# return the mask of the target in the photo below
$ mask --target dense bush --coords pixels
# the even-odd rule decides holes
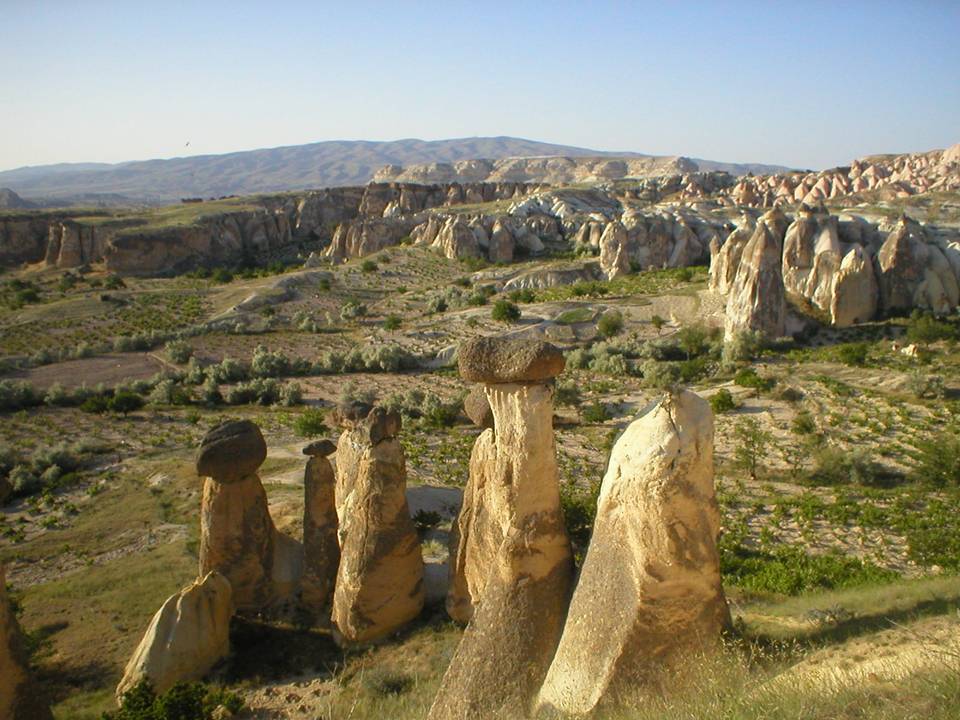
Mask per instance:
[[[676,386],[681,380],[681,371],[679,363],[673,362],[658,362],[654,360],[647,360],[641,367],[645,385],[651,388],[665,390],[670,390]]]
[[[610,419],[610,414],[606,406],[599,401],[595,400],[582,408],[582,416],[585,421],[592,423],[601,423]]]
[[[819,484],[830,485],[853,484],[871,486],[886,484],[891,480],[891,476],[880,465],[874,461],[867,449],[844,450],[833,446],[826,446],[816,451],[813,458],[814,467],[811,471],[811,480]]]
[[[931,315],[915,311],[908,322],[906,336],[909,343],[927,344],[943,340],[956,340],[958,336],[958,330],[954,325],[940,320]]]
[[[148,680],[144,680],[124,694],[120,709],[102,714],[102,720],[212,720],[218,707],[223,706],[231,716],[243,709],[244,705],[242,698],[238,695],[221,688],[212,687],[202,683],[178,683],[165,693],[159,696],[154,692]]]
[[[239,382],[248,379],[249,374],[247,368],[240,362],[232,358],[226,357],[218,364],[210,365],[206,370],[207,377],[218,384],[231,383]]]
[[[921,439],[915,443],[917,450],[911,475],[913,479],[939,487],[960,486],[960,431],[954,430],[942,433],[939,437],[931,439]]]
[[[400,317],[392,314],[386,317],[383,323],[383,329],[390,331],[395,331],[401,327],[402,322]]]
[[[32,384],[26,381],[6,380],[0,380],[0,411],[15,411],[39,405],[43,401],[43,397],[35,390]]]
[[[535,302],[536,298],[535,294],[532,290],[524,288],[525,289],[520,289],[511,291],[508,296],[511,301],[517,303],[530,303]]]
[[[724,363],[742,362],[751,360],[758,356],[763,348],[762,335],[753,331],[736,332],[732,337],[725,338],[722,353],[722,358]]]
[[[601,484],[597,481],[586,487],[573,483],[560,483],[560,502],[566,528],[579,562],[585,553],[589,543],[596,515],[597,505]]]
[[[821,589],[838,589],[888,581],[896,577],[896,573],[861,560],[834,553],[819,555],[807,555],[801,548],[793,546],[782,546],[771,552],[751,550],[739,545],[730,549],[721,541],[721,571],[726,579],[741,588],[751,591],[795,595]]]
[[[709,398],[710,405],[714,412],[718,414],[737,408],[737,404],[732,395],[726,388],[720,388],[716,393]]]
[[[606,338],[610,338],[617,335],[623,330],[624,324],[622,313],[616,310],[610,310],[603,314],[597,322],[597,330],[601,337]]]
[[[919,370],[914,370],[907,378],[906,386],[915,397],[919,399],[941,399],[945,396],[946,390],[943,377],[936,375],[928,375]]]
[[[315,408],[311,407],[306,409],[298,416],[294,422],[294,429],[297,434],[302,437],[316,437],[328,433],[329,429],[325,423],[325,411],[319,408]]]
[[[500,299],[495,302],[491,312],[491,318],[496,321],[507,323],[515,323],[521,318],[521,312],[518,306],[508,300]]]
[[[108,409],[113,412],[121,413],[125,416],[143,407],[145,403],[144,398],[137,394],[131,391],[115,392],[108,402]]]
[[[360,266],[362,272],[366,273],[370,273],[374,272],[378,270],[378,266],[376,262],[370,259],[365,259],[367,260],[363,260]]]
[[[351,300],[343,304],[340,313],[341,320],[347,320],[354,319],[366,316],[367,312],[367,305]]]
[[[12,487],[14,496],[21,497],[62,486],[76,477],[74,473],[80,468],[85,458],[94,453],[100,451],[99,447],[85,443],[59,443],[54,445],[40,448],[27,455],[5,446],[0,448],[0,478],[6,477]]]
[[[759,397],[761,392],[770,390],[777,383],[774,379],[760,376],[752,367],[739,370],[734,377],[735,384],[739,386],[754,389],[756,397]]]
[[[182,340],[172,340],[167,343],[164,349],[165,353],[170,360],[176,364],[183,364],[189,361],[193,353],[193,349],[189,344]]]
[[[837,346],[836,350],[836,354],[840,362],[850,366],[861,367],[866,365],[869,349],[869,345],[864,342],[859,342],[855,343],[847,343]]]

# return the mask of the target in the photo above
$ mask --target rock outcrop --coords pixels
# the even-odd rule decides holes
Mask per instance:
[[[132,689],[142,680],[147,679],[158,694],[165,692],[178,682],[198,680],[204,677],[229,654],[229,625],[233,610],[231,586],[224,576],[216,572],[211,572],[166,600],[154,617],[128,664],[116,692],[118,704],[126,692]]]
[[[454,619],[469,621],[430,712],[430,720],[525,716],[530,710],[559,640],[572,580],[572,555],[561,512],[552,422],[552,379],[563,370],[563,353],[548,343],[485,337],[464,342],[457,353],[463,379],[482,383],[494,415],[494,427],[481,433],[471,454],[469,479],[451,543],[449,610]]]
[[[839,327],[845,327],[872,320],[877,314],[879,294],[877,282],[873,264],[865,249],[859,245],[854,245],[843,258],[833,278],[829,309],[832,325]]]
[[[737,226],[728,236],[722,247],[717,240],[711,245],[710,288],[720,293],[725,294],[729,292],[739,269],[744,249],[756,229],[756,221],[749,213],[743,213]]]
[[[339,518],[340,561],[333,601],[332,619],[335,639],[340,645],[349,646],[375,643],[394,633],[419,615],[425,601],[424,566],[418,535],[410,515],[406,497],[406,474],[403,450],[397,437],[401,424],[400,415],[380,409],[356,405],[339,412],[344,429],[337,446],[337,507]]]
[[[476,385],[468,394],[464,399],[464,412],[474,425],[483,429],[492,428],[494,423],[493,413],[486,395],[482,387]]]
[[[305,470],[304,483],[303,551],[304,557],[301,585],[301,604],[313,617],[319,617],[331,602],[340,560],[335,492],[336,481],[334,471],[328,456],[336,451],[336,447],[330,440],[321,440],[310,444],[302,450],[309,457]]]
[[[234,606],[240,612],[260,612],[274,600],[274,574],[275,554],[278,550],[277,533],[269,513],[265,491],[256,472],[266,457],[266,446],[259,428],[251,421],[231,421],[220,425],[209,432],[202,441],[197,458],[197,472],[204,480],[201,513],[201,526],[199,571],[202,578],[214,570],[222,575],[230,582]]]
[[[4,566],[0,564],[0,720],[53,720],[49,705],[43,693],[29,673],[28,657],[22,633],[7,595]]]
[[[652,682],[658,673],[719,641],[720,631],[731,621],[722,588],[717,545],[720,523],[713,478],[713,416],[708,402],[687,390],[650,404],[616,441],[601,488],[593,533],[571,604],[560,643],[540,693],[540,703],[567,714],[587,714],[603,702]]]
[[[730,289],[726,306],[725,332],[728,339],[742,332],[755,332],[767,338],[775,338],[785,335],[786,303],[781,266],[782,242],[786,228],[787,220],[781,211],[775,209],[763,215],[758,222],[753,234],[743,250],[740,264]]]
[[[887,313],[908,311],[915,307],[931,310],[938,314],[947,314],[957,307],[960,297],[960,286],[953,265],[940,247],[930,241],[921,224],[903,216],[881,247],[877,256],[878,278],[881,305]]]

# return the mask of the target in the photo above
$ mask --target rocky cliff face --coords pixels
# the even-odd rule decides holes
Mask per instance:
[[[508,158],[497,160],[465,160],[453,163],[435,163],[405,166],[388,165],[374,175],[374,182],[386,181],[420,183],[530,182],[561,184],[608,181],[695,172],[699,169],[697,164],[688,158],[672,156],[664,157],[553,157]]]

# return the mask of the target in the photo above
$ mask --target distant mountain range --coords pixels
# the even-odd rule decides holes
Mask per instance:
[[[0,172],[0,188],[9,188],[32,203],[46,205],[76,202],[113,205],[128,202],[156,203],[174,201],[184,197],[216,197],[337,186],[366,184],[383,166],[457,162],[462,160],[552,156],[645,158],[654,156],[628,152],[606,152],[509,137],[479,137],[433,141],[410,139],[385,142],[363,141],[332,141],[214,155],[118,163],[84,163],[35,166]],[[772,165],[719,163],[694,159],[702,170],[725,170],[734,174],[781,172],[787,168]]]

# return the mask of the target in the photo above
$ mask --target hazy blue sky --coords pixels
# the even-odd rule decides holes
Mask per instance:
[[[713,2],[428,2],[143,2],[0,0],[0,169],[65,161],[113,161],[223,152],[334,139],[444,138],[483,135],[509,135],[594,148],[819,167],[835,165],[867,153],[924,150],[960,142],[960,2]]]

